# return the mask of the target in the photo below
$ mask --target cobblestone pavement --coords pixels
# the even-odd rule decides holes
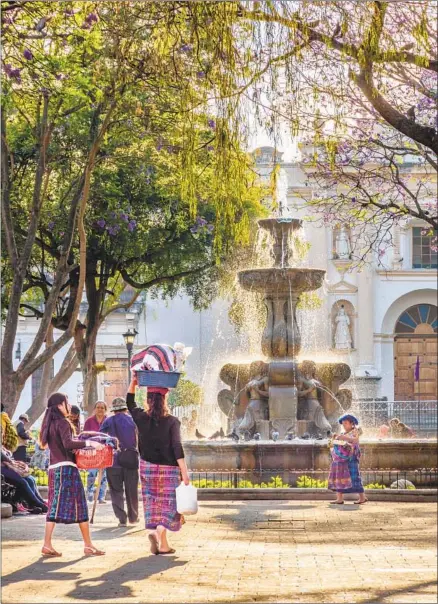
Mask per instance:
[[[171,556],[151,556],[146,533],[140,526],[126,529],[117,528],[110,505],[99,506],[93,532],[95,543],[107,551],[107,556],[99,558],[83,558],[78,526],[58,526],[55,533],[55,544],[63,553],[62,559],[42,560],[39,555],[44,525],[43,517],[15,517],[2,522],[2,603],[84,603],[203,602],[226,603],[230,602],[362,603],[436,603],[436,503],[370,503],[364,506],[348,504],[334,509],[325,502],[298,501],[203,502],[197,516],[189,517],[182,531],[171,536],[171,543],[178,552]]]

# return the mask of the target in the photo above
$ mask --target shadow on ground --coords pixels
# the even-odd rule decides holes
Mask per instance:
[[[66,596],[81,601],[114,601],[115,599],[131,597],[134,595],[131,588],[124,583],[131,582],[140,582],[145,580],[154,575],[186,564],[186,562],[176,560],[174,556],[151,556],[149,555],[127,563],[124,565],[111,570],[97,577],[77,581],[74,589],[67,593]]]
[[[175,556],[154,556],[148,555],[112,569],[103,574],[86,579],[81,579],[81,572],[62,572],[63,568],[69,567],[84,559],[84,557],[73,560],[59,561],[40,559],[29,565],[2,578],[2,588],[25,581],[39,581],[43,584],[49,581],[76,581],[75,586],[66,596],[81,601],[112,601],[119,598],[125,598],[133,596],[132,589],[123,583],[132,582],[141,582],[152,576],[176,567],[183,566],[187,562],[175,560]]]
[[[247,604],[257,602],[274,602],[278,603],[283,602],[312,603],[336,603],[341,601],[340,596],[345,597],[346,593],[343,589],[342,594],[336,590],[325,589],[318,591],[297,591],[286,594],[277,595],[263,594],[259,594],[251,596],[239,596],[237,600],[233,598],[210,600],[214,604]],[[357,604],[387,604],[402,601],[396,597],[416,596],[416,602],[420,603],[425,601],[421,597],[426,596],[430,596],[434,594],[428,588],[436,586],[436,581],[429,581],[425,582],[418,582],[395,589],[381,590],[371,588],[367,589],[354,588],[354,599],[348,600]]]

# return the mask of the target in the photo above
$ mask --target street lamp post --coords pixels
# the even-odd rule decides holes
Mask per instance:
[[[131,378],[131,373],[130,369],[132,354],[133,346],[135,338],[138,333],[135,329],[133,331],[129,328],[127,332],[123,334],[123,336],[127,350],[128,354],[128,386]]]

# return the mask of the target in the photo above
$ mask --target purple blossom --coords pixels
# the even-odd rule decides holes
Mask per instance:
[[[216,122],[214,120],[210,119],[209,121],[208,119],[208,125],[211,129],[215,129],[216,127]]]
[[[13,69],[11,64],[4,64],[4,73],[5,71],[6,75],[11,76],[11,71],[12,73]]]
[[[117,235],[120,230],[120,226],[118,225],[112,225],[114,226],[109,226],[107,227],[107,231],[110,236],[114,236]]]
[[[210,152],[214,150],[214,146],[210,145],[209,145],[206,147],[207,151],[211,151]]]
[[[117,216],[116,212],[114,211],[113,210],[110,214],[110,217],[113,219],[115,219]]]
[[[17,79],[17,80],[20,79],[21,74],[21,70],[18,68],[17,68],[10,70],[9,74],[10,76],[11,77]]]
[[[214,230],[214,226],[213,224],[209,224],[207,227],[207,231],[210,233],[212,233]]]
[[[128,224],[128,230],[131,232],[133,232],[135,229],[137,225],[137,222],[134,220],[130,220]]]
[[[184,53],[188,53],[192,51],[192,46],[189,44],[184,44],[180,47],[179,51]]]
[[[196,74],[197,78],[200,79],[204,79],[205,77],[205,72],[203,71],[198,71]]]
[[[159,151],[164,147],[162,146],[164,146],[162,142],[161,141],[157,143],[156,146],[156,150]]]
[[[201,217],[197,217],[196,222],[201,227],[206,225],[207,224],[207,220],[205,218]]]
[[[94,22],[98,23],[98,17],[96,13],[94,12],[93,12],[88,15],[87,16],[85,20],[89,23],[91,24]]]
[[[26,48],[23,53],[23,57],[27,60],[29,61],[33,59],[33,55],[31,51],[30,50]]]
[[[106,222],[103,218],[102,218],[98,220],[96,224],[101,228],[105,228]]]
[[[65,80],[67,77],[67,75],[62,73],[59,73],[55,75],[56,80],[61,81]]]
[[[48,223],[48,227],[47,227],[49,231],[52,231],[55,225],[55,222],[52,221]]]
[[[129,218],[128,214],[127,214],[123,212],[121,212],[119,216],[121,220],[125,222],[129,222]]]

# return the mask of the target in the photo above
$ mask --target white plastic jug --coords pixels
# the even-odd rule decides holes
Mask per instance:
[[[190,484],[186,486],[182,481],[176,489],[176,497],[177,509],[178,513],[185,515],[192,515],[196,514],[198,510],[197,493],[197,488]]]

